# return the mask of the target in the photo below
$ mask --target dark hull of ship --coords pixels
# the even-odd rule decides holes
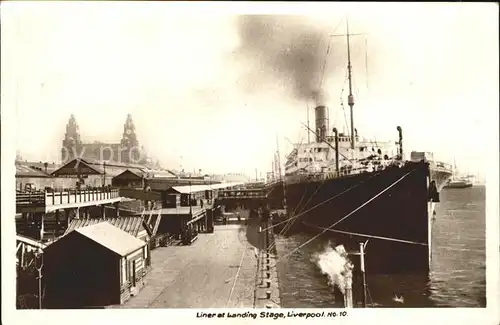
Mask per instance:
[[[428,184],[431,180],[429,166],[425,162],[418,163],[408,162],[402,167],[395,166],[379,171],[346,176],[323,181],[301,182],[293,184],[286,184],[286,194],[288,215],[300,215],[288,232],[311,232],[315,234],[323,232],[323,228],[327,228],[353,211],[358,210],[332,228],[349,234],[326,231],[323,235],[331,238],[336,245],[343,244],[348,251],[359,251],[359,243],[368,240],[365,261],[367,271],[374,273],[379,272],[383,273],[403,271],[428,271],[430,258],[429,241],[429,195]],[[371,202],[362,207],[361,206],[373,198]],[[433,199],[439,201],[438,196]],[[380,239],[374,236],[386,238]]]

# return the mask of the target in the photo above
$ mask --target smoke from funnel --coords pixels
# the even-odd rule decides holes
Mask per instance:
[[[327,276],[329,285],[339,287],[337,288],[345,295],[345,281],[347,276],[352,276],[352,271],[353,265],[348,258],[344,247],[340,245],[333,249],[330,241],[325,247],[324,251],[320,253],[315,253],[312,258],[312,260],[319,268],[323,274]]]
[[[325,105],[326,94],[322,88],[323,80],[337,68],[343,66],[344,62],[332,60],[333,44],[330,48],[326,66],[325,63],[331,30],[314,26],[306,17],[292,16],[247,15],[238,17],[238,25],[241,44],[236,54],[249,65],[250,72],[244,81],[248,90],[254,90],[256,86],[261,85],[265,81],[282,83],[292,96],[299,100],[313,101],[318,105]]]
[[[326,104],[327,99],[326,95],[324,91],[318,89],[318,90],[313,92],[313,98],[315,102],[316,106],[325,106]]]

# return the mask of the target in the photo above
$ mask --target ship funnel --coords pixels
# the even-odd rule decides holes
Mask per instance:
[[[320,105],[315,108],[316,138],[316,142],[321,142],[325,141],[328,134],[327,133],[329,129],[329,121],[327,115],[327,110],[326,106],[322,105]]]

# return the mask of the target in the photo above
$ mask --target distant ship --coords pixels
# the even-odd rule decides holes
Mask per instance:
[[[329,121],[325,104],[318,101],[315,111],[315,132],[307,126],[308,130],[316,136],[316,141],[303,144],[295,144],[285,163],[284,193],[288,218],[293,218],[288,221],[285,217],[273,218],[276,229],[290,229],[284,223],[295,223],[297,230],[333,234],[336,241],[351,249],[356,249],[360,242],[370,241],[369,250],[373,253],[366,256],[365,263],[372,272],[387,271],[396,265],[401,270],[429,269],[431,254],[431,239],[432,221],[436,204],[439,200],[439,192],[451,175],[451,170],[444,165],[433,161],[428,153],[411,152],[411,160],[404,160],[402,128],[397,127],[399,138],[397,142],[388,141],[384,142],[367,140],[360,137],[354,126],[353,112],[354,100],[351,83],[351,65],[349,43],[349,33],[347,28],[347,67],[349,86],[348,104],[350,108],[351,116],[350,134],[338,133],[334,127],[332,136],[329,132]]]
[[[473,182],[474,176],[472,175],[458,176],[458,171],[456,166],[456,162],[454,162],[453,175],[451,179],[445,184],[444,188],[468,188],[473,187]]]
[[[462,177],[461,179],[451,180],[443,187],[446,188],[468,188],[473,187],[473,183],[470,179],[466,177]]]

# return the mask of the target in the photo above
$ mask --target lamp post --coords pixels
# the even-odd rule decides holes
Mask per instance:
[[[360,265],[362,280],[363,287],[362,290],[362,299],[363,307],[365,307],[366,309],[367,303],[367,293],[366,284],[365,265],[365,255],[364,251],[365,245],[364,243],[359,243],[360,251]]]
[[[35,252],[35,267],[38,272],[38,291],[39,309],[42,309],[42,278],[43,258],[43,253],[40,249]]]

